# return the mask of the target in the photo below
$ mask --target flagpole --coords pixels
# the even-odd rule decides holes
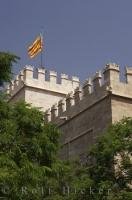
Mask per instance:
[[[44,44],[43,39],[43,35],[44,34],[40,33],[41,40],[42,48],[40,56],[40,67],[43,68],[44,66],[43,67],[44,63],[42,62],[44,62],[43,57],[43,47],[44,49],[43,44],[44,46],[43,42]]]
[[[40,56],[41,57],[40,60],[40,66],[42,69],[43,65],[43,51],[42,49]]]

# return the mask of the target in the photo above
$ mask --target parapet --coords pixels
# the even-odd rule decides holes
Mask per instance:
[[[82,98],[82,88],[81,87],[77,87],[74,92],[74,97],[75,105],[78,105]]]
[[[12,80],[7,89],[8,94],[9,94],[12,96],[18,92],[23,86],[26,86],[49,91],[62,94],[66,94],[71,91],[75,91],[73,90],[80,85],[79,78],[74,76],[70,78],[65,74],[61,74],[60,78],[58,77],[57,72],[53,71],[49,71],[49,72],[45,69],[44,68],[40,68],[34,69],[34,67],[29,65],[26,65],[22,71],[21,70],[18,76],[16,76],[15,80]]]
[[[93,90],[96,91],[101,87],[102,82],[102,78],[101,71],[98,72],[97,71],[93,79]]]
[[[67,120],[78,114],[92,105],[96,103],[109,95],[118,95],[127,98],[131,98],[132,100],[132,67],[126,67],[125,77],[124,81],[120,81],[120,70],[119,65],[118,65],[114,63],[108,63],[104,68],[104,70],[96,72],[94,76],[87,79],[82,86],[79,86],[74,89],[74,91],[72,91],[66,95],[66,97],[61,100],[51,108],[51,112],[47,111],[46,114],[48,113],[48,119],[53,122],[62,123]],[[67,75],[62,75],[63,79],[67,80]]]
[[[126,80],[128,84],[132,84],[132,67],[127,67],[126,65]]]
[[[74,76],[70,78],[67,74],[62,74],[58,77],[57,72],[53,71],[48,71],[43,68],[39,68],[35,69],[31,66],[25,66],[25,67],[14,80],[12,80],[10,84],[7,88],[7,93],[12,97],[18,93],[23,87],[33,88],[39,92],[39,90],[43,91],[42,95],[46,94],[47,91],[50,95],[47,100],[51,101],[49,106],[47,108],[52,107],[45,113],[45,117],[47,121],[51,121],[53,122],[61,118],[67,120],[72,117],[76,115],[86,109],[90,106],[96,103],[108,95],[115,94],[127,98],[132,98],[132,67],[127,66],[125,70],[125,74],[126,78],[121,83],[120,78],[120,70],[119,65],[114,63],[110,63],[105,65],[104,69],[95,73],[94,77],[89,77],[80,87],[79,78]],[[52,97],[56,96],[59,97],[54,100],[55,105],[51,106],[52,104]],[[39,108],[45,99],[45,96],[43,100],[41,99]],[[36,102],[40,95],[36,96],[35,100]],[[32,97],[30,96],[31,100],[32,102]]]
[[[92,91],[92,83],[90,78],[88,79],[84,82],[84,83],[82,87],[83,88],[83,92],[84,96],[85,96],[91,93]]]
[[[120,74],[119,65],[118,65],[114,63],[108,63],[110,64],[106,64],[106,65],[103,72],[104,76],[104,83],[110,85],[115,84],[113,83],[118,83],[120,79]]]

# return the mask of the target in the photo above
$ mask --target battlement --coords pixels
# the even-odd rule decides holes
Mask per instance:
[[[116,95],[121,96],[127,98],[132,98],[132,67],[126,67],[125,72],[125,78],[124,82],[120,82],[120,74],[121,74],[120,70],[119,65],[118,65],[114,63],[108,63],[102,71],[96,72],[96,73],[92,78],[88,78],[82,85],[75,88],[75,90],[67,94],[65,98],[61,99],[58,103],[54,105],[49,109],[45,112],[45,117],[47,121],[51,121],[56,123],[59,124],[63,123],[67,120],[72,118],[91,106],[95,104],[100,101],[104,98],[109,95]]]
[[[121,74],[119,65],[114,63],[110,63],[105,66],[103,70],[97,72],[91,77],[84,81],[84,83],[80,85],[78,78],[74,76],[70,78],[65,74],[58,75],[55,71],[49,71],[41,68],[35,69],[31,66],[26,66],[14,80],[10,84],[7,88],[7,92],[10,94],[9,98],[9,102],[13,103],[23,99],[28,103],[44,111],[46,121],[55,123],[60,128],[61,132],[61,139],[62,148],[60,153],[60,157],[64,159],[75,158],[73,157],[80,156],[82,160],[82,155],[85,154],[90,146],[96,142],[96,138],[105,131],[108,126],[113,122],[118,121],[124,117],[132,117],[132,67],[126,66],[125,71],[125,79]]]
[[[23,70],[21,71],[19,75],[16,76],[15,80],[12,80],[10,84],[7,88],[7,93],[11,95],[9,96],[14,96],[19,90],[25,86],[37,88],[43,90],[52,91],[50,92],[66,94],[70,91],[72,91],[77,87],[79,86],[79,78],[74,76],[70,78],[65,74],[61,74],[59,78],[56,71],[49,71],[49,73],[46,69],[38,68],[35,71],[34,68],[32,66],[28,65],[29,66],[25,66]]]

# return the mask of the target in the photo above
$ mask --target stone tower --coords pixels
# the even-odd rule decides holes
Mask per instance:
[[[61,82],[59,85],[56,81],[57,76],[56,72],[50,71],[49,75],[50,79],[49,81],[45,81],[45,70],[41,69],[38,69],[38,79],[33,78],[33,68],[29,66],[24,69],[16,79],[8,88],[8,92],[11,96],[10,98],[10,102],[15,102],[22,99],[30,103],[34,106],[40,107],[45,113],[45,119],[54,123],[59,127],[62,133],[61,140],[63,147],[59,155],[64,159],[69,159],[78,157],[83,158],[88,150],[96,141],[97,137],[103,133],[109,125],[116,121],[118,121],[124,117],[132,117],[132,67],[126,67],[125,76],[126,78],[124,82],[120,82],[120,70],[118,65],[114,63],[110,63],[105,66],[103,71],[97,72],[93,77],[86,80],[83,85],[79,86],[79,80],[76,76],[69,80],[67,75],[63,74],[61,76]]]
[[[35,79],[34,76],[35,71],[32,66],[26,66],[20,73],[16,78],[16,79],[12,81],[7,90],[7,91],[10,95],[10,97],[9,101],[14,103],[15,102],[19,100],[24,100],[28,103],[30,103],[34,106],[39,108],[43,111],[44,111],[49,108],[55,103],[59,102],[58,101],[66,96],[66,94],[72,91],[78,86],[79,86],[79,78],[75,77],[75,76],[70,79],[69,80],[68,75],[64,74],[61,74],[60,81],[60,83],[58,83],[58,79],[57,74],[55,71],[49,71],[49,72],[44,69],[40,68],[37,69]]]

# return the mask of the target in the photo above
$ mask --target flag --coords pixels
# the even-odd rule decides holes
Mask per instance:
[[[43,39],[41,35],[39,35],[32,44],[32,46],[31,44],[28,48],[28,54],[30,58],[35,58],[33,57],[37,56],[37,54],[43,50]]]

